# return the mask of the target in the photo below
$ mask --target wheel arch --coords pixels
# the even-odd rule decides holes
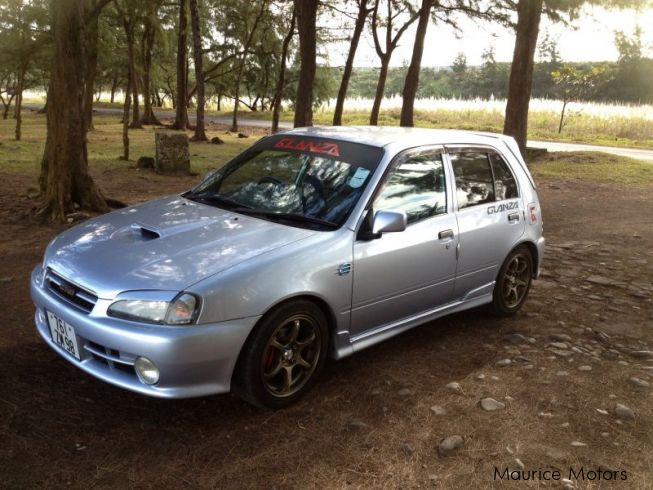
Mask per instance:
[[[530,241],[523,241],[515,246],[511,251],[521,246],[525,246],[529,251],[531,255],[533,264],[532,276],[535,280],[538,276],[539,272],[538,267],[539,269],[539,253],[537,247],[534,242]]]
[[[259,324],[273,311],[285,304],[295,301],[302,300],[311,302],[317,306],[323,313],[327,321],[327,327],[329,336],[328,340],[328,344],[331,349],[336,334],[337,324],[335,313],[328,303],[324,299],[317,295],[308,293],[302,293],[286,297],[269,306],[256,323],[249,333],[238,354],[237,360],[232,375],[232,380],[236,373],[241,358],[246,347],[255,333]]]

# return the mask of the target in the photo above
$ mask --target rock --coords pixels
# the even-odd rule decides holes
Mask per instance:
[[[347,423],[347,427],[351,430],[361,430],[367,428],[368,426],[367,424],[359,420],[352,420]]]
[[[210,142],[217,145],[224,144],[224,141],[220,138],[216,136],[210,139]]]
[[[549,335],[549,339],[556,342],[570,342],[573,340],[572,339],[569,335],[565,334],[556,333]]]
[[[462,393],[463,391],[461,385],[457,382],[451,382],[446,385],[445,384],[445,388],[451,391],[458,393]]]
[[[88,213],[80,212],[74,212],[67,215],[66,216],[67,219],[69,223],[82,221],[90,218],[90,216]]]
[[[136,163],[136,167],[139,169],[153,169],[155,166],[155,159],[151,157],[144,156],[140,156],[142,157],[139,157]]]
[[[569,374],[569,372],[567,371],[559,371],[555,374],[558,376],[568,376]]]
[[[566,423],[561,424],[561,427],[566,428],[570,427],[570,423],[568,422],[564,422]]]
[[[453,435],[447,437],[441,441],[438,447],[438,453],[442,456],[446,456],[450,454],[457,449],[463,447],[464,443],[463,438],[459,435]]]
[[[554,460],[558,462],[564,462],[567,458],[566,454],[562,451],[554,448],[550,448],[546,450],[545,455],[549,458]]]
[[[503,338],[505,342],[512,344],[520,344],[526,342],[526,337],[521,334],[517,333],[512,333],[514,334],[509,334],[504,336]]]
[[[567,357],[573,355],[573,352],[572,352],[568,350],[556,349],[552,349],[552,352],[556,355],[562,357]]]
[[[505,409],[505,404],[496,400],[492,398],[485,398],[480,401],[480,405],[483,410],[488,411],[496,411]]]
[[[432,484],[436,484],[438,481],[438,476],[435,474],[429,474],[428,477],[430,481]]]
[[[626,420],[635,420],[635,415],[632,409],[625,405],[621,404],[617,404],[614,410],[614,415],[618,418]]]
[[[441,406],[438,405],[434,405],[430,407],[430,411],[435,415],[439,416],[443,416],[447,413],[445,409]]]
[[[650,386],[649,382],[636,377],[633,377],[629,378],[629,383],[637,388],[644,389],[642,388],[647,388]]]
[[[239,132],[238,134],[238,138],[249,138],[249,135],[246,134],[242,132]]]
[[[587,445],[587,444],[580,441],[572,441],[571,444],[572,447],[586,447]]]
[[[609,286],[613,285],[613,280],[609,278],[601,276],[595,275],[591,275],[585,280],[590,283],[605,286]]]
[[[413,389],[408,388],[404,388],[398,391],[398,395],[402,397],[406,397],[414,395],[417,392]]]
[[[496,362],[496,365],[501,367],[505,367],[510,365],[512,363],[511,359],[507,358]]]
[[[518,458],[515,458],[514,460],[518,467],[519,466],[522,471],[525,467],[524,463]]]
[[[406,442],[404,442],[403,444],[402,442],[401,448],[404,453],[409,456],[413,454],[415,450],[414,449],[410,443]]]
[[[578,367],[579,372],[580,371],[591,371],[592,369],[592,367],[588,365],[582,365]]]
[[[477,380],[481,380],[485,379],[485,374],[481,373],[476,376],[476,377]]]
[[[609,432],[601,432],[600,436],[601,435],[603,437],[609,437],[610,433],[609,435]]]
[[[548,345],[557,349],[568,349],[568,344],[564,342],[552,342]]]
[[[596,411],[601,414],[604,415],[608,415],[609,412],[606,410],[597,408]]]
[[[553,414],[549,412],[539,412],[538,415],[538,417],[543,418],[553,418]]]
[[[5,277],[0,277],[0,283],[8,283],[14,280],[12,276],[3,276]]]
[[[641,350],[637,351],[632,351],[629,353],[631,357],[638,359],[653,359],[653,351],[645,350]]]
[[[561,480],[562,486],[562,490],[575,490],[575,488],[576,488],[574,484],[571,480],[565,478]]]
[[[190,174],[190,161],[188,137],[185,132],[179,131],[155,131],[155,172],[162,174]]]

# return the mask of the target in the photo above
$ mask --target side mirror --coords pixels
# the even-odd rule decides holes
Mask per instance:
[[[405,212],[379,210],[376,213],[373,220],[372,229],[372,234],[377,236],[385,232],[400,232],[405,230],[407,225],[407,216]]]

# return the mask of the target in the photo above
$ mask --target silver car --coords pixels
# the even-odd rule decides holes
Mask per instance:
[[[298,129],[266,137],[207,177],[190,191],[116,211],[85,222],[60,234],[48,245],[43,262],[32,272],[31,287],[37,329],[47,344],[75,366],[109,383],[147,395],[170,398],[191,397],[234,391],[255,405],[276,409],[292,404],[311,387],[328,357],[339,359],[440,316],[485,305],[504,317],[519,311],[539,270],[544,247],[542,219],[534,182],[513,139],[496,134],[420,129],[349,127]]]

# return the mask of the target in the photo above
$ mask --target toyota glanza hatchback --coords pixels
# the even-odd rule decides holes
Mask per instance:
[[[514,141],[506,136],[458,131],[352,127],[298,129],[264,138],[213,173],[188,192],[126,208],[87,221],[58,235],[47,247],[43,261],[30,277],[36,325],[46,343],[79,368],[109,383],[148,395],[171,398],[197,396],[234,391],[258,406],[281,408],[299,399],[314,382],[328,356],[338,359],[442,315],[488,304],[499,315],[512,315],[522,306],[543,257],[542,221],[535,185]]]

